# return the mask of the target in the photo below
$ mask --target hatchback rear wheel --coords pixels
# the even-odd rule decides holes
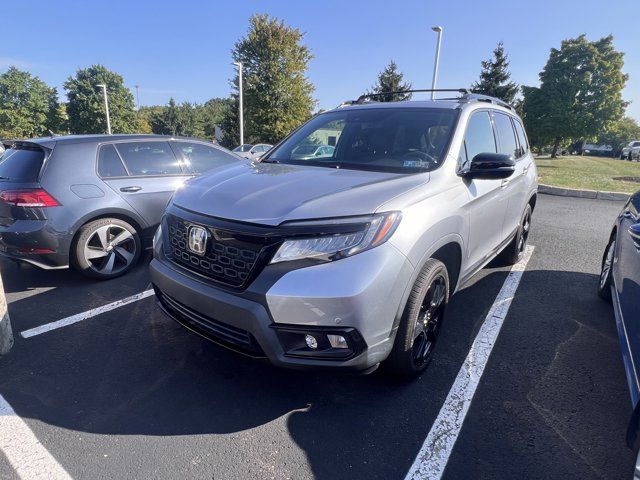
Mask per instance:
[[[611,302],[612,298],[611,286],[612,286],[612,272],[615,253],[615,244],[616,246],[615,236],[612,236],[603,256],[598,288],[598,295],[606,301]]]
[[[71,252],[71,262],[74,267],[83,274],[90,277],[104,280],[117,277],[126,273],[136,264],[140,256],[141,246],[139,235],[134,227],[125,221],[114,218],[106,218],[93,221],[83,226],[80,230]]]

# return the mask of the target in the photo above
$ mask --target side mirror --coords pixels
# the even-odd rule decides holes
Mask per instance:
[[[512,156],[504,154],[490,153],[479,153],[471,161],[469,169],[461,174],[466,178],[489,179],[502,179],[510,177],[515,172],[515,162]]]

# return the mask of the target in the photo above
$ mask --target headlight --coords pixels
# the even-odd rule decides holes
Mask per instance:
[[[286,240],[281,246],[272,259],[270,263],[307,259],[330,261],[350,256],[375,247],[387,241],[395,231],[401,219],[401,215],[398,211],[372,216],[363,226],[362,230],[342,234],[326,235],[316,237]]]

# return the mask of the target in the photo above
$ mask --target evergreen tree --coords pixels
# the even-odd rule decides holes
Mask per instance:
[[[509,64],[507,56],[505,52],[503,43],[501,41],[494,50],[492,59],[481,62],[482,68],[479,81],[475,82],[472,87],[472,91],[476,93],[492,96],[500,99],[512,105],[518,92],[518,87],[516,83],[510,81],[511,74],[508,69]]]
[[[372,87],[372,91],[367,93],[383,94],[389,92],[396,92],[409,90],[412,88],[412,84],[408,82],[403,82],[403,74],[398,71],[397,65],[392,59],[382,72],[379,73],[377,83]],[[412,95],[411,93],[405,94],[397,94],[377,95],[379,96],[372,97],[375,101],[386,102],[401,101],[411,99]]]

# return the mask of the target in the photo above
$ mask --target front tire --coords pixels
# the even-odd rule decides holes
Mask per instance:
[[[612,273],[616,241],[614,234],[611,239],[605,250],[605,252],[603,256],[601,270],[598,287],[598,294],[600,297],[608,302],[612,302],[612,295],[611,291],[612,283]]]
[[[141,243],[139,235],[135,228],[125,221],[114,218],[103,218],[88,223],[80,228],[78,235],[72,247],[70,258],[72,266],[82,274],[95,279],[106,280],[126,274],[138,262],[141,252]]]
[[[449,298],[449,277],[446,266],[440,261],[432,258],[426,262],[414,284],[398,328],[393,348],[385,364],[390,371],[399,376],[414,378],[421,374],[429,365],[444,316]]]

